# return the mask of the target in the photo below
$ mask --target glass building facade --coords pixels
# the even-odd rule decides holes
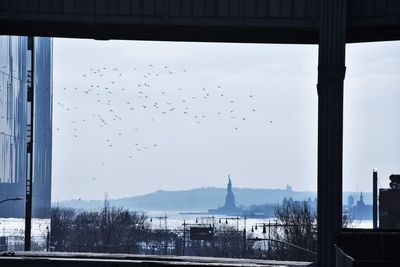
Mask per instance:
[[[31,124],[31,105],[28,101],[28,82],[30,73],[32,56],[28,48],[28,38],[17,36],[0,36],[0,201],[6,199],[25,196],[27,175],[29,171],[29,163],[27,151],[27,143],[31,135],[33,139],[33,157],[32,216],[38,218],[48,217],[51,201],[51,169],[52,135],[52,38],[34,38],[34,100],[33,133],[28,125]],[[23,219],[25,212],[25,201],[7,201],[0,204],[0,218],[14,217]]]

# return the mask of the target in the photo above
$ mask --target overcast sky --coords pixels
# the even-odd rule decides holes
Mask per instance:
[[[289,184],[296,190],[316,190],[317,146],[317,46],[297,45],[146,42],[54,39],[53,138],[53,201],[75,198],[90,199],[103,199],[105,191],[112,198],[144,194],[158,190],[188,189],[198,187],[225,187],[229,173],[235,187],[266,188],[282,188]],[[371,191],[371,168],[378,168],[382,186],[387,187],[389,173],[400,173],[400,108],[398,104],[400,97],[400,42],[348,45],[345,97],[344,148],[344,191]]]

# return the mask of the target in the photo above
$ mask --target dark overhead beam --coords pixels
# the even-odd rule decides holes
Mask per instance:
[[[260,43],[285,43],[318,44],[319,0],[194,0],[190,1],[170,0],[81,0],[77,1],[67,0],[0,0],[0,34],[15,35],[28,35],[75,38],[144,40],[221,42]],[[395,40],[400,40],[400,0],[349,0],[348,4],[347,29],[346,43],[357,42]]]

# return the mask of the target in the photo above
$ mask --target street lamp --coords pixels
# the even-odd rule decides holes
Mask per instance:
[[[16,201],[23,200],[23,198],[21,197],[14,197],[16,198],[11,198],[5,199],[0,201],[0,204],[8,201]]]

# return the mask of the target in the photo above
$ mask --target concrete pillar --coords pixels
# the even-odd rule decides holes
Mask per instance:
[[[343,128],[343,85],[345,74],[346,18],[347,0],[319,0],[319,40],[318,83],[317,87],[318,95],[318,266],[331,267],[335,266],[334,247],[337,234],[341,231],[342,223],[342,160]]]

